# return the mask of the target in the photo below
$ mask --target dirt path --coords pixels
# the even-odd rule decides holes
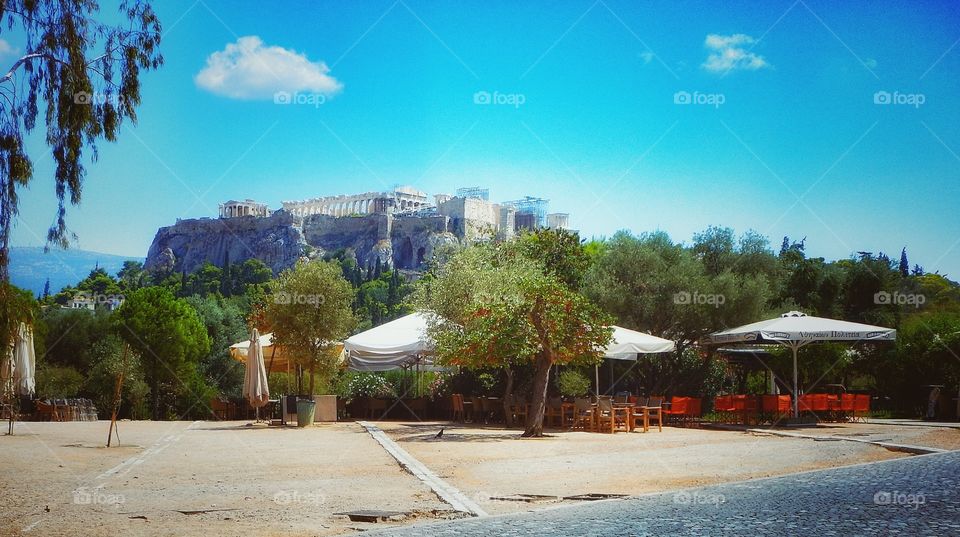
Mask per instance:
[[[242,422],[120,423],[123,447],[107,449],[102,447],[106,434],[106,422],[92,423],[20,423],[16,436],[0,438],[0,452],[6,467],[0,476],[0,489],[6,499],[0,522],[15,535],[286,535],[328,535],[347,531],[358,525],[332,513],[358,509],[379,509],[396,511],[447,509],[426,486],[400,469],[394,460],[356,424],[340,424],[303,429],[248,427]]]

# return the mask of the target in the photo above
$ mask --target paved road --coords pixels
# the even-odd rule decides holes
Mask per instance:
[[[812,472],[783,477],[707,487],[621,500],[579,505],[537,512],[418,526],[366,533],[378,535],[414,536],[565,536],[718,535],[799,535],[810,536],[899,535],[960,536],[960,451],[951,453],[919,456],[880,463]]]

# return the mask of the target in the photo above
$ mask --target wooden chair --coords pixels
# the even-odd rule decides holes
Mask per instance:
[[[547,423],[561,428],[564,424],[563,402],[561,397],[551,397],[547,400],[545,416]]]
[[[218,397],[210,399],[210,406],[211,412],[215,420],[226,420],[228,407],[227,403]]]
[[[452,410],[451,415],[451,420],[455,422],[464,422],[466,418],[465,413],[462,394],[452,394],[451,397]]]
[[[35,404],[37,419],[41,421],[61,421],[60,416],[54,404],[38,400]]]
[[[658,427],[658,431],[662,432],[663,419],[662,398],[654,397],[650,397],[640,408],[641,413],[634,412],[634,429],[636,429],[638,418],[643,420],[643,430],[647,433],[651,421],[656,421]]]
[[[469,401],[470,413],[470,420],[477,423],[485,423],[486,419],[484,413],[482,398],[475,396],[471,396]]]
[[[605,432],[614,433],[615,423],[615,419],[613,414],[612,399],[608,396],[599,396],[597,399],[597,405],[594,419],[597,432]]]
[[[574,403],[574,414],[573,427],[581,429],[585,431],[593,431],[595,427],[595,423],[596,409],[588,399],[577,397]]]
[[[377,420],[384,419],[387,412],[387,400],[376,398],[371,398],[368,400],[367,413],[368,419],[373,420]]]
[[[516,396],[512,396],[510,402],[510,410],[515,424],[522,424],[526,422],[529,406],[525,399],[520,398]]]

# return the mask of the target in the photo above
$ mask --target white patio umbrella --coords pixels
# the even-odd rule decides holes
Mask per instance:
[[[248,400],[252,407],[258,409],[268,403],[269,393],[266,368],[264,362],[260,337],[257,329],[253,329],[251,336],[245,363],[245,374],[243,390],[243,394]]]
[[[791,311],[776,318],[749,324],[711,334],[710,342],[714,344],[735,343],[770,344],[779,344],[791,348],[793,356],[793,416],[798,418],[798,390],[797,355],[798,349],[810,343],[825,342],[891,341],[896,339],[896,330],[877,326],[832,319],[810,316],[798,311]]]
[[[675,342],[663,338],[613,325],[613,332],[611,342],[604,350],[604,358],[623,360],[637,360],[641,354],[668,352],[675,350]],[[595,365],[595,380],[599,393],[599,366]]]
[[[344,349],[348,356],[350,368],[359,371],[385,371],[410,367],[418,364],[422,367],[432,367],[432,362],[429,356],[433,350],[427,336],[428,317],[418,311],[354,335],[344,341]]]
[[[21,395],[31,395],[35,393],[35,353],[32,329],[21,321],[14,347],[13,358],[13,374],[14,390]]]

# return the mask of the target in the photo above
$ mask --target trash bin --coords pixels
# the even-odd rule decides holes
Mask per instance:
[[[305,427],[314,423],[314,416],[316,404],[315,400],[298,400],[297,405],[297,427]]]

